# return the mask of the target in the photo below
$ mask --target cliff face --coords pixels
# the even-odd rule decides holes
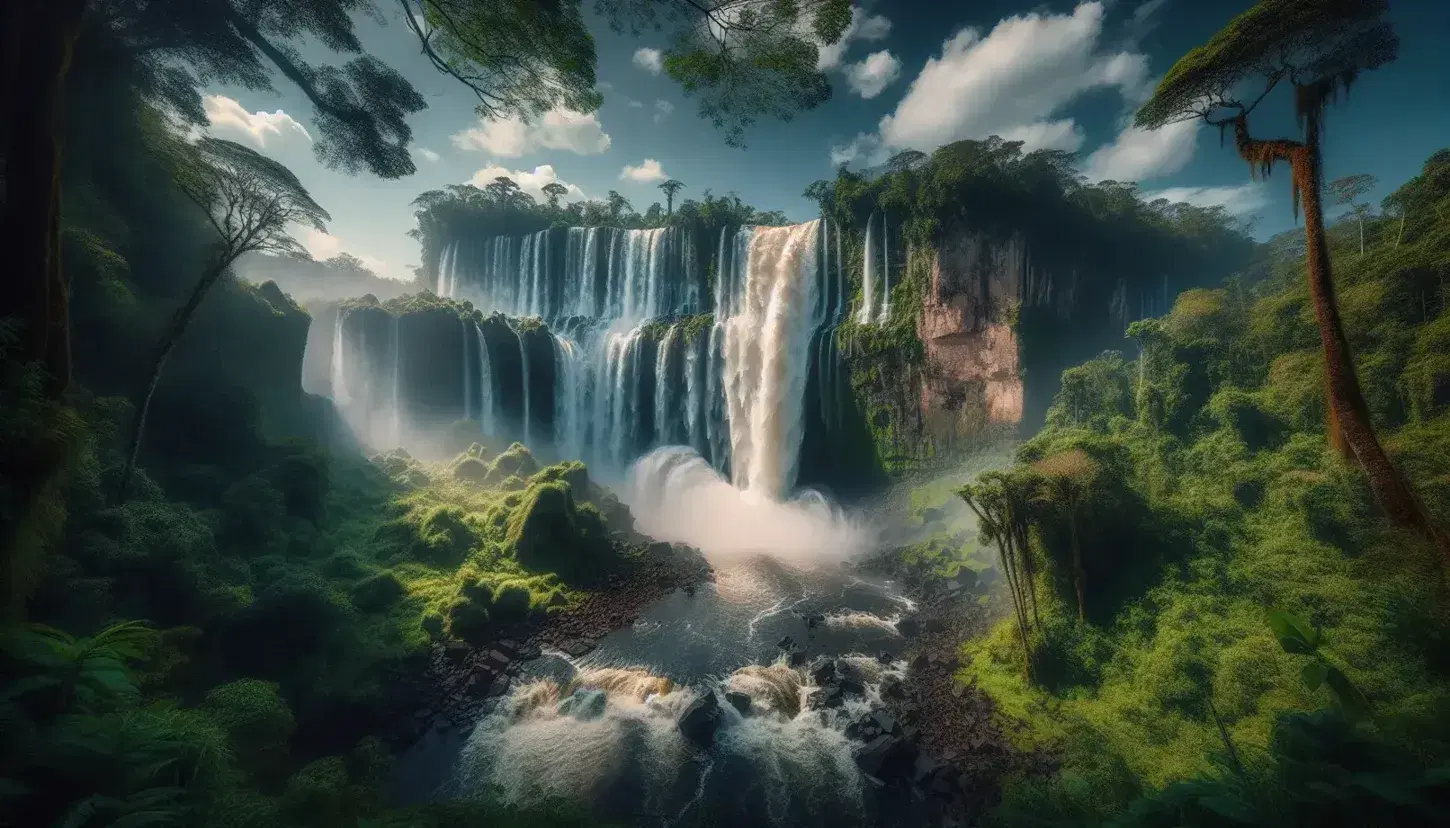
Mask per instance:
[[[978,234],[954,236],[933,253],[917,333],[924,346],[926,361],[921,390],[921,403],[926,427],[933,441],[948,444],[985,426],[1018,424],[1023,420],[1024,394],[1017,337],[1010,321],[1021,306],[1028,268],[1025,246],[1017,236],[1005,243],[996,243]]]

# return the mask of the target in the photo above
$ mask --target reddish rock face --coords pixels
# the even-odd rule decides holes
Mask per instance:
[[[918,336],[924,344],[927,362],[922,389],[921,409],[930,437],[939,444],[947,444],[992,425],[1016,425],[1023,417],[1023,390],[1016,337],[1009,322],[1013,309],[1020,305],[1024,291],[1034,287],[1025,244],[1019,237],[1000,242],[972,233],[950,237],[938,250],[931,264],[929,288],[918,325]]]

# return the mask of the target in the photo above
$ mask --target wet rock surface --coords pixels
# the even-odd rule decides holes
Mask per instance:
[[[977,823],[995,801],[1001,778],[1010,771],[1042,769],[1049,763],[1045,756],[1024,753],[1012,746],[995,713],[991,700],[975,686],[957,681],[961,643],[984,634],[993,617],[982,598],[990,587],[969,570],[949,579],[896,566],[896,557],[887,554],[860,567],[866,571],[894,579],[917,604],[915,611],[895,625],[907,640],[905,656],[909,666],[904,680],[888,675],[879,688],[883,707],[862,716],[848,727],[845,735],[861,742],[854,752],[858,765],[883,795],[918,814],[927,825],[967,825]]]
[[[393,696],[399,700],[387,731],[387,739],[398,753],[415,743],[431,729],[444,730],[469,726],[492,708],[508,692],[523,662],[538,658],[546,646],[578,658],[595,649],[597,639],[634,621],[643,609],[676,589],[691,588],[711,578],[711,571],[698,552],[688,547],[656,543],[649,545],[639,559],[592,592],[577,608],[550,617],[543,625],[527,625],[501,629],[494,640],[477,649],[457,641],[435,644],[417,674],[401,678]]]

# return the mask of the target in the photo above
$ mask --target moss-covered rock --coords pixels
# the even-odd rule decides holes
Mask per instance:
[[[539,470],[539,466],[529,449],[520,443],[514,443],[494,460],[485,481],[486,485],[493,485],[501,482],[511,476],[527,478]]]
[[[520,564],[533,571],[556,573],[565,583],[588,583],[610,570],[617,563],[602,516],[596,508],[577,505],[571,487],[561,480],[533,484],[524,494],[523,501],[509,518],[507,540]]]
[[[535,483],[558,481],[568,483],[577,497],[586,498],[591,498],[594,491],[586,464],[579,461],[570,461],[543,468],[532,477],[530,482]]]
[[[406,592],[405,587],[391,571],[385,571],[364,578],[353,586],[350,591],[350,597],[355,607],[366,612],[374,612],[386,609]]]
[[[271,770],[273,776],[286,758],[288,740],[297,726],[292,712],[280,694],[278,684],[254,679],[242,679],[215,687],[206,694],[202,708],[209,718],[226,732],[232,751],[243,767],[254,773]]]
[[[477,457],[465,455],[455,462],[452,473],[454,478],[461,481],[478,484],[484,484],[490,472],[490,465]]]

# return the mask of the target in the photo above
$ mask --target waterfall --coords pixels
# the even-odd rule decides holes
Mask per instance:
[[[347,311],[339,307],[336,317],[331,356],[331,393],[334,403],[339,407],[346,406],[349,402],[345,373],[344,345],[344,330]]]
[[[837,322],[844,317],[847,305],[845,286],[845,271],[842,256],[842,250],[841,229],[839,224],[836,229],[835,244],[836,299],[836,307],[832,319]]]
[[[798,451],[803,429],[802,404],[814,321],[802,310],[814,307],[817,221],[785,228],[754,228],[749,239],[748,259],[738,311],[725,322],[725,370],[731,423],[732,477],[736,487],[777,500],[786,495],[794,482]]]
[[[891,310],[891,263],[889,239],[889,221],[883,210],[881,228],[883,254],[882,269],[882,292],[880,308],[877,318],[878,323],[885,324],[889,321]]]
[[[670,326],[658,346],[655,369],[655,440],[658,445],[671,444],[673,431],[671,416],[673,412],[672,399],[673,386],[670,380],[671,358],[674,339],[679,328],[678,323]]]
[[[697,333],[693,342],[686,340],[685,347],[684,375],[686,386],[686,402],[685,433],[686,443],[697,450],[705,451],[701,444],[700,424],[702,403],[701,390],[702,384],[698,375],[701,369],[700,349],[706,340]]]
[[[401,443],[401,386],[402,382],[401,341],[401,316],[393,316],[391,328],[392,367],[391,413],[390,438],[392,447],[398,447]]]
[[[471,420],[473,416],[472,405],[473,396],[472,379],[469,363],[469,339],[467,335],[467,320],[460,316],[462,356],[461,364],[462,368],[463,407],[465,420]]]
[[[496,398],[494,393],[491,367],[485,338],[480,327],[475,322],[474,326],[479,356],[479,372],[478,376],[479,394],[479,417],[481,426],[480,430],[483,435],[490,436],[494,433],[495,427],[494,407]]]
[[[530,366],[527,344],[521,328],[513,328],[519,344],[522,382],[522,427],[523,442],[526,446],[531,442],[530,425],[531,418],[530,403],[530,389],[531,383]]]
[[[580,430],[580,418],[587,405],[584,367],[581,362],[578,344],[566,336],[556,334],[553,338],[555,359],[556,380],[554,434],[556,449],[568,457],[578,457],[582,455],[585,447]]]
[[[864,243],[862,282],[862,305],[858,312],[856,321],[860,324],[866,324],[874,321],[874,288],[876,257],[873,231],[876,221],[877,214],[874,210],[869,216]]]

